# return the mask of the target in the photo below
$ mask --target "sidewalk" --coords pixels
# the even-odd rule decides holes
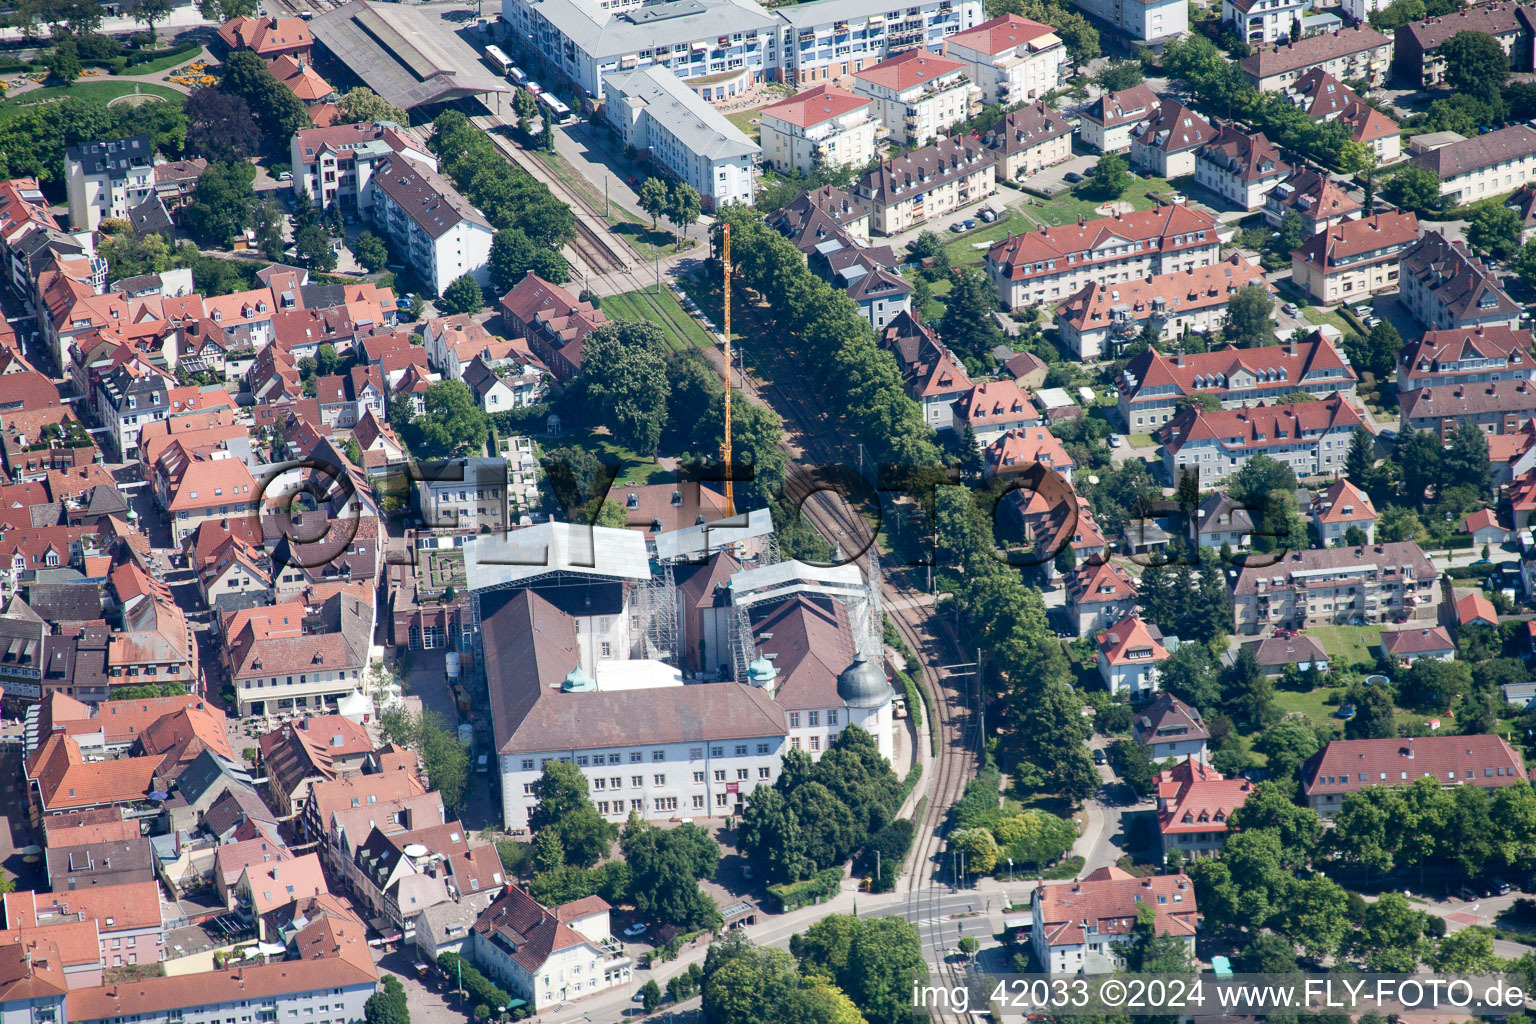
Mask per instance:
[[[200,27],[217,27],[220,23],[205,19],[196,5],[175,8],[162,20],[157,20],[155,27],[157,42],[176,30]],[[146,24],[138,19],[122,16],[104,18],[98,32],[109,35],[128,34],[147,30]],[[0,41],[24,41],[27,37],[20,27],[0,27]],[[31,38],[41,43],[45,41],[44,25],[40,25],[31,32]]]

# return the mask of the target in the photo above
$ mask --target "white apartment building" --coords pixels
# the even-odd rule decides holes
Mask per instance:
[[[1006,238],[993,245],[985,261],[1001,303],[1012,309],[1065,300],[1091,283],[1108,285],[1210,266],[1219,258],[1220,244],[1213,216],[1187,205],[1166,205],[1155,209],[1072,224],[1048,227]]]
[[[495,530],[505,529],[510,525],[508,494],[508,463],[502,457],[476,457],[472,458],[417,463],[414,490],[418,514],[423,523],[434,528],[473,531],[486,527]]]
[[[395,242],[396,251],[404,256],[430,289],[440,295],[455,279],[468,274],[484,285],[490,281],[488,264],[494,229],[479,210],[470,203],[442,176],[394,153],[373,173],[365,193],[364,205],[371,207],[373,221]]]
[[[752,202],[760,148],[673,74],[655,67],[609,74],[606,79],[607,100],[604,107],[605,117],[618,131],[625,144],[636,149],[699,192],[704,210]]]
[[[1170,479],[1178,479],[1186,472],[1195,472],[1202,487],[1215,487],[1244,468],[1255,455],[1264,455],[1292,469],[1298,478],[1330,474],[1342,469],[1355,429],[1366,424],[1359,410],[1337,394],[1327,400],[1241,409],[1226,409],[1206,412],[1192,406],[1175,416],[1164,429],[1163,462]]]
[[[1171,656],[1154,628],[1133,613],[1111,626],[1098,639],[1098,668],[1101,677],[1112,697],[1123,691],[1137,704],[1147,699],[1157,690],[1160,664]]]
[[[920,0],[908,6],[888,6],[889,0],[815,0],[777,8],[773,13],[782,25],[776,64],[778,79],[799,88],[822,81],[841,79],[908,49],[941,52],[946,38],[979,25],[984,19],[982,0]]]
[[[1312,0],[1222,0],[1221,15],[1223,21],[1231,24],[1239,37],[1251,45],[1287,42],[1301,37],[1301,20],[1311,8]]]
[[[361,123],[308,129],[295,133],[290,141],[290,158],[295,198],[305,191],[313,204],[324,209],[338,199],[350,208],[357,209],[368,194],[367,185],[374,172],[391,154],[398,153],[417,165],[435,172],[438,166],[436,158],[412,132],[396,125],[384,123]]]
[[[1284,161],[1278,148],[1260,131],[1249,134],[1235,125],[1229,124],[1223,126],[1213,140],[1197,152],[1195,162],[1196,181],[1242,209],[1256,210],[1263,207],[1266,195],[1292,172],[1292,167]]]
[[[1074,0],[1075,6],[1137,42],[1154,42],[1187,34],[1189,27],[1187,4],[1176,0]]]
[[[1440,194],[1447,198],[1447,205],[1456,205],[1511,192],[1536,180],[1536,130],[1523,123],[1415,153],[1411,160],[1440,178]]]
[[[89,142],[68,147],[65,152],[65,178],[71,226],[76,231],[96,229],[102,219],[127,219],[129,210],[136,207],[154,192],[154,148],[148,135],[139,135],[123,139]]]
[[[873,99],[852,93],[830,84],[822,84],[759,110],[760,126],[759,144],[767,164],[782,172],[794,172],[810,175],[819,167],[863,167],[876,157],[875,138],[880,125]]]
[[[775,65],[774,53],[782,22],[753,0],[687,0],[642,6],[640,0],[502,0],[502,19],[515,43],[512,51],[532,50],[576,88],[578,94],[595,102],[605,98],[607,74],[658,67],[683,80],[694,80],[702,99],[713,101],[742,96],[760,84]]]
[[[1198,917],[1195,892],[1189,878],[1182,874],[1138,878],[1117,867],[1101,867],[1079,881],[1038,885],[1032,896],[1032,943],[1036,963],[1052,975],[1103,974],[1125,969],[1125,959],[1116,950],[1135,937],[1139,911],[1145,906],[1155,912],[1154,934],[1182,940],[1193,957]]]
[[[1363,23],[1367,21],[1370,14],[1376,11],[1383,10],[1389,6],[1390,0],[1343,0],[1342,9],[1353,23]]]
[[[549,910],[514,883],[474,923],[469,934],[467,955],[485,968],[490,977],[537,1011],[630,983],[634,963],[621,951],[610,947],[609,904],[594,895]]]
[[[920,146],[947,133],[950,127],[967,119],[979,104],[980,92],[967,75],[963,62],[919,49],[907,51],[853,75],[854,92],[874,102],[877,114],[893,142],[906,146]]]
[[[981,90],[982,102],[1007,107],[1024,101],[1042,99],[1065,80],[1068,60],[1064,43],[1051,27],[1016,15],[1006,14],[989,20],[973,29],[950,36],[945,42],[944,55],[963,62],[971,79]]]

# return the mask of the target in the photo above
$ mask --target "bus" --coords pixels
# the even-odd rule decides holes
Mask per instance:
[[[546,92],[538,95],[537,99],[539,104],[547,111],[555,124],[564,125],[571,123],[575,120],[575,116],[569,107],[553,95]]]
[[[515,64],[499,47],[494,45],[488,45],[485,50],[485,60],[501,74],[504,78]]]

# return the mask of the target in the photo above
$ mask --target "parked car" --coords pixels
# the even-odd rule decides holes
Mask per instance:
[[[1283,311],[1288,315],[1293,316],[1299,315],[1299,308],[1297,304],[1293,302],[1287,302],[1282,307]]]
[[[966,229],[964,223],[958,221],[950,225],[949,230],[953,233],[963,233]]]
[[[1065,173],[1064,180],[1073,183],[1079,183],[1085,180],[1085,176],[1078,172],[1073,171]]]
[[[1101,748],[1094,748],[1093,753],[1093,760],[1095,764],[1100,765],[1105,764],[1107,759],[1104,750]]]
[[[623,934],[628,937],[634,937],[645,933],[648,929],[648,924],[641,922],[636,922],[624,929]]]
[[[981,220],[988,223],[992,223],[998,219],[998,214],[990,208],[983,208],[978,215]]]
[[[1108,440],[1109,446],[1113,449],[1117,449],[1123,446],[1124,442],[1121,436],[1117,434],[1111,434]]]
[[[1364,318],[1364,322],[1367,327],[1373,328],[1382,322],[1381,318],[1372,315]]]
[[[1373,314],[1372,307],[1366,304],[1361,304],[1352,307],[1352,311],[1358,316],[1362,318]]]
[[[1501,895],[1508,894],[1512,888],[1509,883],[1498,877],[1488,879],[1491,885],[1497,894]]]
[[[1175,205],[1183,205],[1187,203],[1187,197],[1181,193],[1173,193],[1170,198],[1172,203]]]
[[[1476,893],[1469,887],[1464,885],[1457,890],[1456,895],[1463,900],[1469,902],[1475,901],[1478,898]]]

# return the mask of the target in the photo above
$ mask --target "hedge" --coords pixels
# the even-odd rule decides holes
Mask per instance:
[[[1486,566],[1469,565],[1465,566],[1452,566],[1445,571],[1447,576],[1454,580],[1485,579],[1493,573],[1495,567],[1491,565]]]
[[[188,56],[198,53],[202,50],[202,44],[195,42],[188,42],[178,46],[157,50],[140,50],[128,55],[125,62],[129,67],[158,60],[162,58]]]
[[[833,867],[818,872],[811,878],[797,883],[770,885],[767,891],[779,905],[779,912],[787,912],[830,899],[839,891],[843,876],[842,869]]]

